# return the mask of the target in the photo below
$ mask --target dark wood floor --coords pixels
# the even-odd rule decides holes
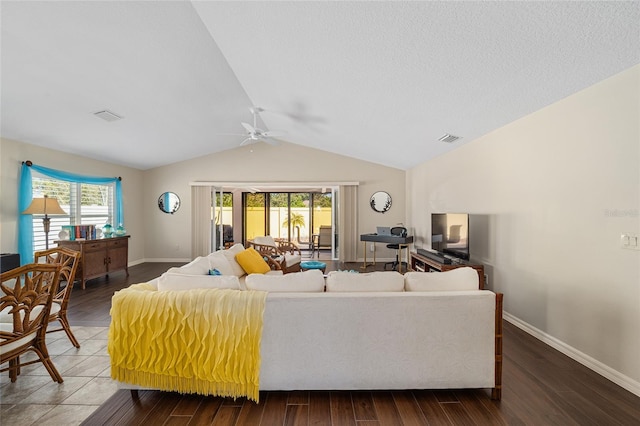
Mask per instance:
[[[614,384],[505,321],[504,330],[503,394],[501,402],[492,401],[487,390],[454,390],[446,391],[416,390],[357,392],[331,391],[261,392],[259,405],[242,398],[237,400],[153,391],[139,391],[139,399],[134,399],[129,391],[119,391],[82,424],[89,425],[307,425],[513,425],[640,425],[640,398]],[[159,275],[173,264],[147,263],[131,267],[128,279],[123,273],[116,273],[107,279],[89,280],[86,290],[74,288],[69,316],[72,325],[105,326],[109,324],[110,299],[113,292],[134,283],[146,281]],[[359,268],[356,264],[340,265],[328,261],[328,270]]]

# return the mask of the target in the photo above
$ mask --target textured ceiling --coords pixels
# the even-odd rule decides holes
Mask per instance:
[[[21,2],[1,1],[1,136],[133,167],[145,169],[237,147],[243,139],[240,121],[251,121],[250,105],[263,106],[261,127],[287,132],[282,140],[403,169],[407,169],[470,141],[640,62],[640,2],[224,2],[202,1]],[[123,116],[124,120],[108,123],[92,115],[105,108]],[[436,140],[447,132],[463,138],[448,145]]]

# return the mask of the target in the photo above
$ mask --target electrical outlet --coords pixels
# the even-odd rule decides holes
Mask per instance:
[[[374,252],[375,248],[375,247],[374,243],[371,243],[370,246],[370,252]]]
[[[488,287],[489,283],[489,281],[488,274],[484,274],[484,282],[485,288]]]

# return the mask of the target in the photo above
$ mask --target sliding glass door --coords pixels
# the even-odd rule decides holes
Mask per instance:
[[[271,192],[249,193],[243,193],[244,231],[245,240],[249,240],[261,235],[270,235],[275,238],[296,243],[303,250],[311,249],[313,238],[320,233],[320,227],[335,229],[333,211],[333,200],[331,192]]]

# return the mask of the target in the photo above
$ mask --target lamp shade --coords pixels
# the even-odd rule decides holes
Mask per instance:
[[[42,197],[44,198],[34,198],[28,208],[21,213],[24,214],[34,214],[55,215],[57,214],[64,215],[68,214],[61,208],[56,198],[51,198],[47,196]]]

